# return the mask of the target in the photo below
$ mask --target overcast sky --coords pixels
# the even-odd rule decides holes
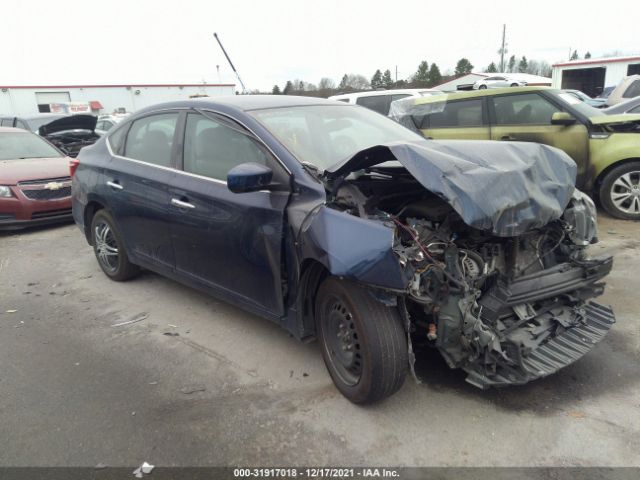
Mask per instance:
[[[454,68],[458,58],[467,57],[479,72],[492,61],[497,61],[503,23],[507,24],[508,55],[514,54],[551,63],[568,59],[570,49],[577,49],[581,56],[588,50],[594,57],[617,51],[626,54],[640,53],[638,22],[640,18],[640,0],[625,0],[613,2],[541,0],[524,3],[515,1],[488,2],[457,0],[448,2],[408,1],[378,3],[371,1],[308,1],[271,0],[238,2],[210,0],[102,1],[3,0],[0,27],[2,46],[0,53],[0,85],[39,85],[129,83],[237,83],[213,36],[213,31],[218,33],[248,89],[270,90],[272,86],[296,78],[317,84],[321,77],[327,76],[338,82],[344,73],[361,73],[369,79],[376,69],[398,71],[398,78],[407,78],[415,71],[420,61],[436,62],[443,73]]]

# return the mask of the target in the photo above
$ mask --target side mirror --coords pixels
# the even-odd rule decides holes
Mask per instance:
[[[229,190],[234,193],[245,193],[268,189],[271,183],[273,175],[273,171],[268,167],[257,163],[249,162],[238,165],[230,170],[227,175],[227,185]]]
[[[551,125],[558,125],[567,126],[575,124],[577,120],[570,113],[566,112],[556,112],[552,114],[551,121]]]

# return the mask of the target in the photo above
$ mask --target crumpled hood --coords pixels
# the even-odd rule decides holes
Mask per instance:
[[[77,115],[72,115],[61,118],[41,126],[38,130],[38,135],[45,136],[57,132],[73,130],[95,130],[97,121],[97,117],[92,115],[79,114]]]
[[[573,194],[577,168],[575,162],[563,151],[546,145],[524,142],[469,141],[461,140],[441,141],[426,140],[408,143],[392,142],[372,147],[359,152],[349,159],[325,171],[324,178],[334,181],[355,171],[375,166],[387,161],[397,160],[419,183],[448,202],[469,226],[505,237],[519,235],[532,229],[541,227],[561,216]]]

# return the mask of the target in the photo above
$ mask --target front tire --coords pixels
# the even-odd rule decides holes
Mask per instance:
[[[316,324],[324,361],[336,387],[347,399],[357,404],[371,403],[384,399],[399,390],[404,381],[408,365],[408,357],[406,336],[396,307],[386,307],[376,300],[362,287],[350,282],[330,277],[320,285],[316,299]]]
[[[518,84],[517,83],[513,83],[512,82],[511,87],[518,87]]]
[[[485,85],[480,85],[478,88],[481,90],[487,89],[487,86]]]
[[[632,161],[614,168],[603,178],[599,191],[599,199],[604,209],[611,215],[617,218],[631,220],[640,220],[640,161]]]
[[[121,236],[110,213],[103,209],[98,211],[93,217],[91,224],[91,237],[95,255],[102,270],[109,278],[115,281],[125,281],[137,275],[140,271],[139,267],[130,262],[124,247]]]

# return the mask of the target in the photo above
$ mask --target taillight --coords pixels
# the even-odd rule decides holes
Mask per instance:
[[[72,179],[78,167],[80,162],[79,161],[76,157],[75,159],[71,159],[69,163],[70,173],[70,177],[71,175]]]

